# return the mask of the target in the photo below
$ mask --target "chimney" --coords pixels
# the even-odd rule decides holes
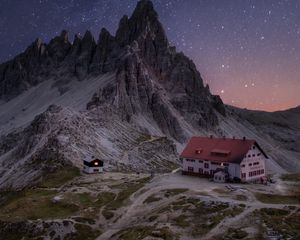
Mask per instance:
[[[246,139],[246,137],[243,137],[243,141],[247,140]]]
[[[233,140],[235,140],[235,136],[233,136]]]
[[[213,135],[210,135],[211,140],[213,137]]]

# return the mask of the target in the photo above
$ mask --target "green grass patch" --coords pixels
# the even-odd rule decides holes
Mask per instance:
[[[114,215],[113,211],[105,209],[102,211],[102,214],[105,218],[106,219],[108,220],[114,217]]]
[[[176,235],[167,227],[156,229],[155,227],[151,226],[137,226],[129,228],[120,231],[112,237],[120,236],[116,239],[127,240],[141,240],[149,236],[149,237],[153,237],[166,240],[176,240],[180,238]]]
[[[238,206],[231,206],[227,203],[217,202],[205,202],[200,200],[196,198],[188,198],[186,199],[181,199],[182,203],[189,204],[190,207],[185,209],[185,215],[183,215],[187,217],[182,217],[182,216],[178,219],[173,219],[178,222],[183,222],[183,226],[187,226],[191,227],[191,234],[194,238],[198,238],[202,236],[208,232],[218,224],[226,217],[233,217],[241,213],[245,208]]]
[[[173,188],[175,189],[170,189],[164,190],[165,194],[164,193],[165,197],[170,197],[183,193],[188,191],[188,189],[184,188]]]
[[[81,209],[92,208],[99,208],[99,209],[114,200],[115,196],[117,196],[113,193],[109,192],[102,192],[97,195],[98,196],[93,196],[89,193],[87,192],[83,192],[85,193],[68,193],[64,195],[64,201],[73,203],[74,204],[78,205]]]
[[[143,204],[151,203],[156,202],[161,200],[163,198],[157,197],[154,195],[149,196],[147,199],[144,200]]]
[[[40,190],[35,189],[31,189],[18,194],[14,197],[9,200],[6,204],[0,207],[0,219],[16,221],[29,219],[34,220],[39,218],[43,219],[64,218],[70,216],[76,212],[80,209],[74,204],[67,203],[63,202],[58,202],[54,203],[52,200],[57,193],[56,191]]]
[[[284,236],[284,239],[300,239],[300,211],[290,214],[289,210],[270,208],[261,208],[263,209],[257,210],[253,213],[260,218],[259,219],[263,221],[266,225],[269,228],[273,230],[278,232]]]
[[[243,239],[247,237],[248,235],[248,233],[247,232],[240,229],[233,228],[229,228],[226,232],[225,235],[225,239]]]
[[[228,192],[229,191],[223,188],[214,188],[213,191],[220,194],[227,194]]]
[[[140,143],[151,140],[151,135],[145,134],[143,134],[139,136],[136,140],[139,144]]]
[[[68,168],[57,170],[56,172],[50,173],[49,173],[41,179],[41,182],[39,183],[39,187],[48,188],[57,188],[61,186],[67,182],[78,176],[80,176],[80,171],[78,168],[74,167],[68,167]]]
[[[234,199],[240,201],[247,201],[248,200],[247,196],[238,194],[238,195],[235,196]]]
[[[296,204],[298,203],[298,199],[296,195],[285,195],[271,194],[259,193],[255,193],[255,195],[256,199],[260,201],[260,202],[272,204]]]
[[[281,178],[283,181],[287,181],[300,182],[300,173],[295,173],[291,174],[283,174],[281,177]]]
[[[180,215],[174,219],[175,221],[176,226],[178,226],[182,228],[186,228],[186,227],[190,226],[189,220],[188,222],[187,220],[188,216],[184,215]]]
[[[123,189],[118,193],[116,198],[108,203],[105,208],[107,210],[111,211],[116,210],[124,205],[130,196],[144,186],[150,179],[151,178],[147,177],[138,180],[132,183],[128,183],[124,185]]]

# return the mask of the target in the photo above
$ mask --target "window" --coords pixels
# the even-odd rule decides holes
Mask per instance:
[[[202,160],[198,160],[199,164],[200,163],[204,162]]]
[[[203,174],[203,169],[201,168],[199,168],[199,173],[202,174]]]
[[[213,165],[221,165],[221,163],[213,162],[210,163]]]
[[[255,146],[253,146],[253,149],[255,149]]]
[[[252,157],[255,157],[255,154],[252,154]]]
[[[214,173],[214,171],[212,170],[210,170],[210,175],[213,175]]]
[[[192,167],[188,167],[188,172],[193,172],[194,170],[194,168]]]
[[[241,167],[244,168],[245,166],[245,164],[242,164]]]
[[[261,174],[264,174],[264,169],[262,169],[261,172]]]
[[[209,163],[204,163],[204,168],[209,168]]]
[[[193,159],[185,159],[189,162],[195,162],[195,160]]]
[[[259,162],[254,162],[253,165],[259,165]]]
[[[250,158],[251,156],[249,153],[248,157]]]
[[[242,178],[246,178],[246,173],[242,173],[241,176]]]
[[[248,166],[252,166],[252,163],[249,163]]]
[[[248,176],[251,177],[252,177],[252,172],[249,172]]]
[[[262,153],[258,153],[257,156],[260,156],[261,154]]]

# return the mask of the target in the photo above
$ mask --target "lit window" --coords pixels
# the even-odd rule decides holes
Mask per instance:
[[[97,166],[100,164],[97,162],[95,162],[94,165]]]

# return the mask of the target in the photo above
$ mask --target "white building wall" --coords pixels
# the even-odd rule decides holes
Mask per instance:
[[[99,173],[103,172],[103,167],[89,167],[84,165],[84,170],[83,168],[84,172],[88,173]],[[96,170],[96,172],[93,170],[98,169],[98,172]]]
[[[240,178],[240,166],[239,164],[229,163],[228,169],[229,177],[229,178],[233,179],[235,177]]]
[[[248,181],[253,181],[265,176],[266,174],[265,163],[266,159],[262,152],[256,147],[258,146],[253,145],[246,155],[242,161],[240,165],[241,167],[241,178],[243,173],[244,173],[246,177],[241,180]],[[250,172],[254,172],[257,174],[250,176]],[[263,170],[263,173],[261,173],[261,170]]]
[[[201,174],[210,174],[212,175],[211,171],[214,171],[223,166],[215,164],[214,163],[213,161],[198,160],[194,159],[189,159],[183,158],[182,161],[182,170],[186,172],[192,172],[190,171],[189,167],[193,169],[192,173],[200,173],[199,169],[203,169],[203,173]],[[224,166],[227,167],[230,179],[231,178],[237,177],[240,178],[240,166],[239,164],[229,163],[224,163]],[[205,166],[205,165],[209,167],[207,169]]]

